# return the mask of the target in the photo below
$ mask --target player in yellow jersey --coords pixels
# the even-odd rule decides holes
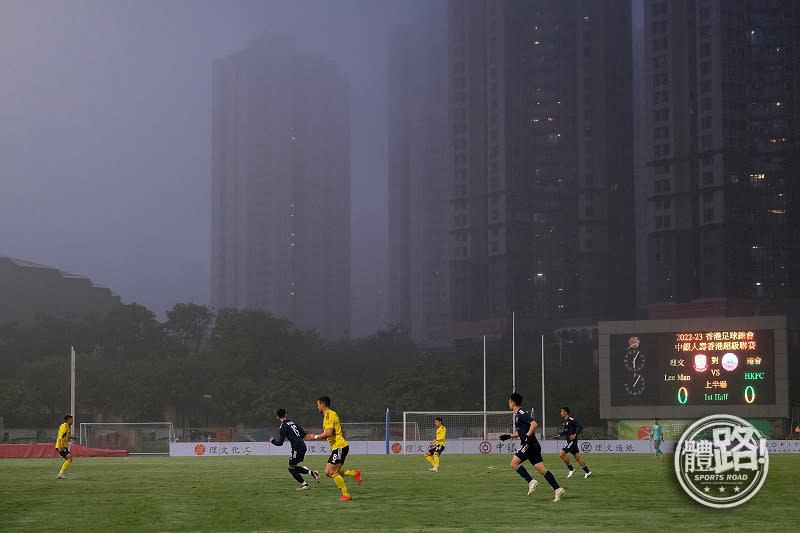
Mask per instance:
[[[71,427],[73,423],[73,416],[68,414],[64,418],[65,422],[59,427],[57,438],[55,446],[61,456],[65,460],[57,476],[58,479],[65,479],[64,473],[71,463],[72,461],[72,456],[69,449],[69,440],[75,440],[75,436],[71,436]]]
[[[342,476],[353,476],[360,486],[362,479],[360,469],[340,471],[342,466],[349,451],[349,446],[343,435],[340,421],[337,413],[330,408],[330,398],[324,395],[318,399],[317,404],[320,413],[324,414],[323,433],[307,435],[307,440],[320,440],[326,437],[331,447],[331,453],[326,464],[325,475],[333,479],[342,492],[342,497],[338,500],[343,501],[352,499]]]
[[[446,444],[445,442],[446,430],[441,417],[436,417],[434,421],[436,428],[436,439],[430,442],[430,449],[425,453],[425,457],[428,462],[432,464],[432,468],[429,469],[434,472],[438,472],[440,454],[444,451]]]

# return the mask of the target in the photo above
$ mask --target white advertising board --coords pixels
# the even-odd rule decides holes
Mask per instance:
[[[290,449],[287,443],[280,447],[264,442],[179,442],[170,444],[170,456],[210,457],[223,457],[253,455],[264,456],[289,456]],[[498,440],[452,440],[448,442],[444,454],[488,454],[507,455],[515,453],[520,448],[518,438],[502,442]],[[614,454],[637,453],[655,453],[650,440],[578,440],[581,454],[608,453]],[[390,446],[390,454],[421,454],[428,450],[430,441],[406,441],[404,451],[402,441],[391,441]],[[386,454],[386,441],[354,441],[349,443],[351,454]],[[800,440],[768,440],[767,449],[769,453],[800,453]],[[329,455],[331,451],[327,442],[307,442],[307,455]],[[565,442],[561,440],[540,441],[543,454],[558,454]],[[671,440],[661,442],[661,451],[672,454],[677,441]]]

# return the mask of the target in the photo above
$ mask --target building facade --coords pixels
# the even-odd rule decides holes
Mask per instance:
[[[45,315],[58,318],[83,319],[90,315],[100,318],[121,306],[120,297],[104,287],[97,286],[86,278],[61,271],[55,268],[9,257],[0,257],[0,324],[15,322],[23,324],[32,322],[37,315]]]
[[[646,115],[648,126],[645,141],[649,193],[648,248],[648,299],[651,305],[678,304],[699,300],[736,298],[777,301],[797,298],[800,285],[797,200],[800,171],[797,143],[800,99],[800,4],[792,0],[645,0]]]
[[[424,345],[443,345],[449,340],[448,229],[449,212],[447,208],[449,179],[447,86],[447,39],[444,8],[438,17],[429,17],[393,32],[389,45],[388,142],[389,260],[389,321],[405,326],[414,340]]]
[[[255,308],[289,319],[302,329],[316,329],[324,339],[339,339],[350,335],[350,137],[349,88],[333,62],[318,55],[298,51],[291,40],[264,37],[250,42],[246,49],[213,63],[212,183],[212,305],[217,308]]]
[[[556,323],[576,319],[620,318],[635,313],[635,279],[633,193],[631,74],[631,1],[570,0],[559,2],[499,2],[487,0],[451,0],[448,6],[449,96],[452,168],[450,194],[450,273],[451,311],[455,322],[475,322],[509,317],[513,310],[519,317]]]

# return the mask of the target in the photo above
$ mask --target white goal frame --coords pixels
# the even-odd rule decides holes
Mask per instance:
[[[80,436],[79,443],[84,446],[88,446],[88,429],[104,427],[110,430],[129,430],[144,429],[149,426],[155,429],[160,426],[162,431],[167,429],[168,441],[170,443],[175,442],[175,432],[173,422],[161,421],[159,422],[146,422],[128,423],[114,422],[92,423],[80,423]],[[162,455],[169,454],[169,449],[165,452],[153,452],[129,451],[129,455]]]
[[[402,454],[406,453],[406,447],[407,440],[421,440],[419,439],[408,439],[408,430],[411,425],[416,425],[416,422],[408,423],[408,415],[422,415],[434,417],[439,416],[443,417],[463,415],[472,416],[483,416],[483,431],[482,440],[489,440],[490,435],[488,431],[487,422],[489,416],[494,416],[507,417],[509,432],[512,432],[514,412],[509,411],[403,411],[403,443]],[[458,440],[458,437],[450,437],[448,434],[447,439],[451,439]]]

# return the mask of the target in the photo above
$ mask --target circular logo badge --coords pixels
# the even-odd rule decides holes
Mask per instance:
[[[591,450],[591,445],[589,442],[583,441],[581,444],[581,450],[583,453],[587,453],[588,452]]]
[[[767,442],[753,426],[743,419],[730,415],[711,415],[695,422],[683,434],[675,447],[674,468],[680,484],[686,493],[698,502],[709,507],[728,508],[737,506],[747,501],[759,491],[767,476],[769,460],[766,446]]]
[[[492,446],[490,442],[486,441],[482,441],[479,445],[479,450],[481,454],[487,454],[491,453],[492,450]]]
[[[206,450],[205,446],[202,444],[197,444],[194,449],[195,453],[198,455],[204,455]]]
[[[734,371],[738,366],[738,358],[736,354],[729,352],[724,355],[721,360],[722,366],[726,371]]]
[[[402,450],[402,445],[398,442],[394,442],[391,447],[391,451],[396,454],[400,453]]]

